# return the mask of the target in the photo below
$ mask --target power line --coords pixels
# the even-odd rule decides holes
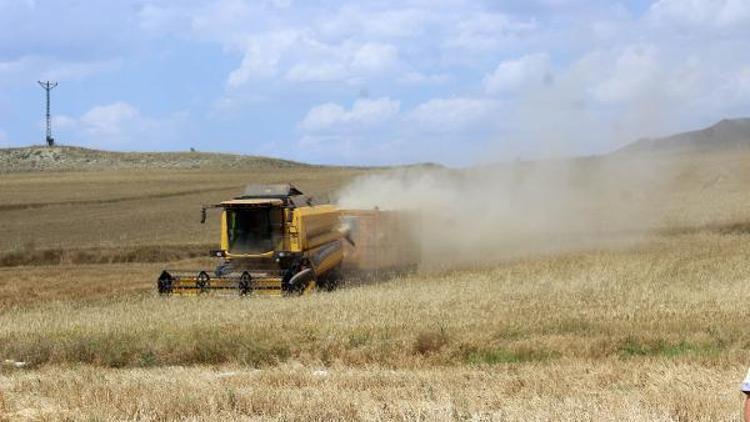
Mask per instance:
[[[41,82],[43,81],[38,81],[38,83],[46,92],[46,141],[49,147],[54,145],[54,139],[52,136],[51,122],[50,103],[50,91],[58,85],[58,83],[49,81]]]

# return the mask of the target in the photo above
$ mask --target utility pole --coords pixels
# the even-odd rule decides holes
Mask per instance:
[[[54,146],[54,139],[52,136],[51,124],[50,101],[50,91],[58,85],[58,83],[49,81],[41,82],[43,81],[38,81],[38,83],[46,92],[46,141],[49,147]]]

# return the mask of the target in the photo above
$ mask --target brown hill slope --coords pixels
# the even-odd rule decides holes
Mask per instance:
[[[617,152],[679,151],[694,150],[750,148],[750,117],[740,119],[724,119],[710,127],[704,129],[686,132],[660,138],[643,138],[623,148]]]

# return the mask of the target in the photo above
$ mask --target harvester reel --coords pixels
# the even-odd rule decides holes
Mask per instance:
[[[210,277],[207,272],[203,271],[201,271],[198,275],[196,282],[196,286],[200,291],[202,293],[206,292],[210,286]]]
[[[251,290],[252,280],[252,276],[247,272],[243,272],[241,276],[240,275],[239,287],[240,295],[247,295]]]

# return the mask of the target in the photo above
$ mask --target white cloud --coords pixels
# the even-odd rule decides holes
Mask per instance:
[[[464,56],[466,51],[487,52],[514,43],[537,29],[536,21],[504,14],[475,11],[465,12],[466,3],[444,4],[445,9],[434,9],[423,4],[413,4],[408,7],[381,5],[360,5],[307,7],[302,5],[297,13],[306,15],[300,21],[291,16],[277,16],[268,11],[256,10],[239,1],[221,0],[215,9],[194,19],[193,30],[205,37],[219,40],[227,49],[240,51],[243,56],[242,63],[228,76],[227,87],[232,90],[251,84],[258,85],[269,79],[279,83],[341,82],[348,84],[367,84],[375,79],[408,84],[438,84],[446,81],[449,71],[434,71],[436,57],[471,65],[473,59]],[[247,22],[243,29],[238,25],[237,16],[244,16]],[[257,19],[265,15],[273,24]]]
[[[407,120],[416,123],[423,129],[430,131],[453,131],[467,129],[472,125],[486,123],[488,118],[492,118],[494,113],[498,110],[499,103],[494,100],[475,98],[435,98],[418,105],[407,115]]]
[[[416,71],[410,71],[412,72],[407,72],[398,77],[397,81],[402,84],[407,85],[430,85],[432,84],[437,85],[446,83],[450,80],[450,76],[446,73],[426,74]]]
[[[347,81],[349,74],[346,67],[337,62],[328,62],[324,60],[314,62],[300,63],[293,65],[286,74],[287,81],[302,83],[307,82],[324,82]]]
[[[616,59],[614,66],[609,72],[603,69],[598,70],[605,74],[605,79],[597,84],[591,91],[596,99],[605,103],[615,103],[627,101],[648,92],[652,89],[659,89],[657,83],[660,79],[659,49],[651,45],[633,45],[627,47]]]
[[[112,104],[103,106],[97,106],[91,109],[80,117],[79,121],[82,125],[85,131],[96,137],[110,138],[120,138],[130,129],[135,125],[143,127],[153,126],[149,120],[142,117],[138,109],[124,102],[117,102]]]
[[[106,105],[95,106],[77,118],[69,116],[61,115],[54,117],[53,126],[59,134],[58,138],[61,143],[67,143],[98,148],[135,148],[139,147],[151,150],[162,150],[172,148],[181,140],[180,134],[185,131],[189,116],[183,112],[174,113],[164,118],[156,118],[143,115],[139,109],[128,103],[121,101]]]
[[[739,25],[750,25],[750,3],[746,0],[659,0],[651,6],[650,11],[652,19],[661,24],[671,24],[722,27],[727,27]]]
[[[405,38],[412,37],[423,32],[426,25],[435,18],[431,11],[414,7],[400,9],[396,7],[387,8],[383,10],[374,10],[365,8],[361,6],[344,6],[330,16],[315,23],[316,28],[323,34],[327,36],[344,37],[349,37],[355,34],[362,34],[374,38]]]
[[[229,80],[230,87],[238,87],[248,82],[254,77],[256,79],[276,76],[279,67],[283,66],[288,69],[283,75],[286,80],[292,82],[309,82],[352,81],[359,78],[388,72],[396,68],[398,63],[398,50],[393,45],[381,43],[360,43],[349,41],[339,44],[327,44],[307,34],[291,31],[285,31],[262,36],[257,39],[251,39],[240,67],[231,73]]]
[[[367,99],[359,99],[354,102],[351,109],[347,110],[338,104],[330,103],[323,104],[313,107],[307,114],[299,125],[304,130],[314,132],[319,131],[341,129],[362,129],[375,126],[383,123],[398,115],[400,108],[400,102],[384,97],[373,100]]]
[[[116,70],[121,66],[121,61],[117,59],[88,61],[65,61],[47,57],[32,55],[26,55],[16,59],[7,61],[0,61],[0,85],[12,83],[26,83],[30,80],[52,80],[59,81],[80,80],[104,72]]]
[[[354,71],[369,73],[375,73],[385,71],[395,67],[398,59],[398,53],[395,46],[381,43],[365,43],[357,48],[353,54],[351,60],[351,66]]]
[[[550,60],[546,54],[533,54],[520,57],[517,59],[501,62],[493,72],[485,76],[483,81],[486,92],[494,94],[511,92],[531,87],[540,86],[551,79]]]
[[[701,110],[727,110],[725,115],[720,117],[732,116],[736,114],[738,109],[746,108],[750,103],[750,61],[743,65],[729,68],[721,65],[715,66],[707,72],[694,72],[680,80],[671,81],[669,86],[676,90],[685,87],[686,83],[680,83],[684,80],[690,82],[689,89],[684,97],[684,104],[693,106]],[[689,75],[693,80],[688,79]]]
[[[302,133],[297,145],[304,152],[305,159],[321,162],[371,163],[375,164],[416,162],[437,160],[454,164],[463,164],[477,152],[477,146],[482,144],[497,122],[500,104],[497,100],[481,98],[435,98],[419,104],[412,109],[402,112],[398,101],[386,97],[375,99],[359,99],[349,108],[333,103],[325,103],[312,108],[298,125]],[[442,159],[438,158],[457,141],[454,137],[460,137],[462,146],[460,150]],[[286,152],[290,154],[297,154],[293,151]]]
[[[316,163],[329,163],[333,162],[360,165],[389,165],[405,163],[411,163],[421,160],[419,154],[413,155],[409,148],[415,148],[415,143],[407,143],[400,139],[395,139],[386,135],[374,137],[363,135],[332,135],[306,134],[299,139],[293,149],[277,149],[275,154],[294,158],[302,161]],[[393,158],[393,151],[401,152],[397,158]]]
[[[456,29],[446,41],[447,46],[461,49],[486,51],[493,50],[530,33],[537,28],[537,24],[532,20],[525,20],[499,13],[473,13],[463,17],[456,25]]]
[[[241,66],[230,73],[228,80],[229,88],[236,88],[253,81],[274,78],[282,74],[287,81],[296,82],[346,81],[369,76],[374,76],[394,70],[398,65],[398,51],[395,46],[383,43],[346,41],[339,44],[330,44],[321,41],[309,33],[296,30],[284,30],[251,37],[247,42]]]
[[[456,136],[461,139],[462,148],[443,160],[452,164],[465,163],[496,125],[501,103],[495,99],[477,98],[434,98],[419,104],[412,109],[402,112],[398,101],[386,97],[377,99],[359,99],[348,109],[336,103],[325,103],[312,108],[298,125],[303,133],[297,145],[305,151],[305,156],[318,162],[337,158],[348,163],[399,163],[435,160],[444,153],[445,148],[451,148]]]
[[[274,77],[277,73],[279,63],[287,52],[295,46],[299,44],[301,34],[292,30],[283,31],[265,34],[253,37],[248,40],[246,45],[243,59],[240,67],[231,72],[228,78],[228,85],[231,87],[237,87],[246,83],[252,78]]]

